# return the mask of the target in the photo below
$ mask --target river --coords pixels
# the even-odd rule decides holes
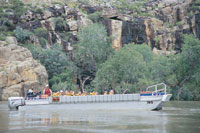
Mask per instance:
[[[29,133],[46,132],[50,133],[73,132],[79,133],[84,132],[106,132],[121,133],[128,132],[129,133],[136,132],[171,133],[181,133],[185,132],[198,133],[200,132],[200,102],[194,102],[172,101],[167,103],[161,111],[130,110],[89,110],[85,109],[77,110],[65,110],[67,104],[57,105],[34,106],[24,109],[26,110],[13,111],[9,111],[7,106],[7,102],[0,102],[0,133],[23,133],[27,132]]]

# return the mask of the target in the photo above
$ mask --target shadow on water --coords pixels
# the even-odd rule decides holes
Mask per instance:
[[[65,104],[59,105],[33,106],[17,111],[9,111],[6,104],[0,104],[0,118],[5,122],[0,122],[0,131],[13,132],[27,132],[31,133],[40,132],[48,132],[52,133],[67,132],[159,132],[196,132],[200,130],[200,102],[170,102],[164,107],[162,111],[129,110],[131,109],[123,110],[92,110],[84,109],[80,110],[74,109],[67,109],[70,105]]]

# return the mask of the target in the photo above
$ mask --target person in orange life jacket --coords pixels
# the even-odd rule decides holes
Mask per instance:
[[[46,85],[46,87],[43,92],[43,94],[50,96],[52,95],[52,92],[48,85]]]

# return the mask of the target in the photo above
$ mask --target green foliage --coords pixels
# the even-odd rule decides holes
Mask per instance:
[[[59,32],[62,32],[70,30],[69,29],[69,27],[64,19],[65,18],[59,17],[58,17],[54,19],[55,26],[55,30]]]
[[[119,10],[123,12],[127,10],[133,11],[133,10],[137,12],[137,13],[142,15],[141,12],[141,7],[142,9],[145,5],[144,4],[149,0],[136,0],[132,2],[131,2],[127,0],[116,0],[118,1],[114,1],[114,6]],[[145,15],[144,13],[143,15]]]
[[[180,21],[175,24],[178,26],[179,26],[183,25],[181,21]]]
[[[0,35],[0,39],[1,41],[5,41],[6,39],[6,37],[2,35]]]
[[[157,44],[159,43],[161,39],[160,36],[156,36],[155,39],[155,45],[159,45]]]
[[[35,29],[33,31],[36,36],[40,37],[47,38],[48,32],[49,31],[45,28],[41,28],[43,27]]]
[[[69,60],[62,50],[60,46],[58,44],[54,44],[50,49],[47,49],[43,51],[40,55],[39,59],[40,61],[45,67],[48,73],[49,77],[50,80],[54,75],[56,75],[62,73],[70,64]]]
[[[14,15],[14,19],[17,20],[19,20],[22,14],[23,15],[27,10],[25,7],[23,2],[19,0],[10,0],[9,3],[10,3],[9,8],[9,9],[13,11]]]
[[[41,37],[39,40],[40,44],[42,47],[42,48],[46,48],[46,46],[48,42],[45,38]]]
[[[77,76],[80,82],[80,85],[82,90],[80,91],[84,91],[84,84],[86,80],[91,81],[95,77],[96,73],[96,72],[99,68],[101,64],[105,62],[110,55],[112,55],[113,51],[112,47],[111,46],[109,38],[108,38],[106,30],[104,26],[100,24],[92,24],[94,25],[90,25],[82,29],[78,34],[78,39],[79,41],[75,48],[74,55],[74,60],[75,64],[77,67]]]
[[[85,73],[87,75],[95,75],[96,71],[101,63],[105,62],[105,60],[109,57],[113,50],[112,49],[105,29],[103,26],[103,25],[98,24],[94,24],[84,28],[79,32],[78,37],[79,41],[76,47],[75,52],[75,61],[77,65],[78,66],[79,66],[81,72]]]
[[[177,82],[175,88],[173,88],[177,90],[178,91],[174,91],[177,93],[177,99],[190,100],[200,100],[200,83],[200,71],[199,67],[200,63],[200,40],[196,39],[194,36],[190,35],[185,35],[184,40],[184,44],[182,49],[182,53],[176,56],[175,61],[176,62],[175,65],[174,69],[175,71]],[[184,92],[186,90],[189,92],[187,96]],[[190,98],[188,96],[189,94]]]
[[[140,12],[136,15],[142,17],[152,17],[152,14],[148,13],[149,12],[141,13]]]
[[[82,4],[89,5],[89,0],[78,0],[78,2]]]
[[[36,46],[32,44],[23,44],[25,45],[22,45],[30,50],[32,54],[34,59],[39,60],[45,67],[47,71],[49,78],[49,83],[53,90],[54,91],[69,89],[72,89],[76,87],[72,81],[72,80],[75,76],[76,68],[73,64],[68,58],[62,50],[58,44],[54,44],[50,49],[43,50],[40,45],[38,46]]]
[[[11,32],[15,29],[15,25],[18,23],[20,18],[26,11],[27,10],[24,5],[20,0],[11,0],[7,1],[5,0],[1,0],[0,3],[0,28],[1,34],[4,34],[2,35],[7,36],[7,32]]]
[[[41,55],[43,51],[40,45],[38,46],[39,45],[36,46],[32,44],[24,44],[21,46],[28,48],[32,54],[33,58],[37,60],[41,59],[40,58],[40,54]]]
[[[166,22],[165,25],[166,26],[169,28],[173,28],[175,26],[171,23]]]
[[[124,89],[131,89],[131,91],[135,91],[136,87],[138,87],[137,84],[140,80],[141,79],[145,77],[144,72],[147,71],[146,64],[143,57],[143,54],[147,54],[150,52],[145,53],[141,48],[135,48],[133,44],[129,44],[124,47],[119,51],[116,51],[113,57],[109,58],[102,66],[100,70],[97,72],[95,80],[92,82],[94,83],[96,88],[104,91],[105,90],[114,89],[118,93],[123,93]],[[129,86],[132,88],[123,88],[123,86],[128,86],[132,84],[134,86]],[[148,56],[151,57],[151,56],[152,55]],[[140,51],[137,50],[139,49]]]
[[[93,13],[88,15],[88,18],[94,22],[98,22],[101,18],[102,16],[102,12],[95,12]]]
[[[68,87],[67,83],[69,82],[61,82],[53,84],[53,86],[51,88],[53,92],[62,91],[60,90],[64,91],[69,89],[66,88],[68,88],[67,85]]]
[[[99,91],[102,92],[106,90],[114,89],[116,93],[127,93],[138,92],[140,87],[145,87],[149,85],[161,82],[167,82],[169,77],[171,79],[169,76],[171,72],[171,63],[170,58],[163,56],[155,56],[147,45],[138,45],[128,44],[120,50],[115,52],[114,56],[113,56],[106,61],[98,71],[94,80],[93,83],[97,90],[101,90]]]
[[[74,75],[74,71],[73,69],[75,68],[69,67],[67,69],[60,74],[53,76],[53,78],[49,80],[49,84],[52,85],[52,89],[53,91],[66,90],[73,90],[75,88],[75,84],[73,82]]]
[[[21,27],[16,27],[16,29],[14,31],[16,37],[19,42],[23,43],[27,40],[29,39],[32,34],[30,31],[22,29]]]
[[[194,11],[192,12],[196,11],[200,11],[200,0],[193,0],[191,5],[190,10]]]

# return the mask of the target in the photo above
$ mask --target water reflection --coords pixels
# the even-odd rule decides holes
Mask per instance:
[[[126,110],[92,110],[84,109],[80,110],[74,109],[70,109],[69,105],[58,105],[36,106],[31,106],[26,108],[22,108],[18,111],[9,111],[6,104],[0,104],[0,133],[7,132],[11,133],[18,132],[27,132],[31,133],[40,132],[48,132],[52,133],[67,132],[127,132],[165,132],[196,132],[198,133],[200,129],[200,102],[196,102],[188,103],[183,102],[179,103],[175,102],[171,102],[161,111],[155,111],[133,110],[128,109]]]
[[[159,131],[165,132],[166,122],[167,124],[167,118],[164,112],[145,111],[141,110],[65,110],[66,106],[70,105],[50,105],[45,107],[41,106],[34,106],[19,110],[20,111],[9,111],[9,130],[12,131],[25,129],[29,129],[39,131],[43,131],[54,132],[54,128],[59,131],[65,130],[69,131],[88,132],[125,132],[140,131],[161,132]]]

